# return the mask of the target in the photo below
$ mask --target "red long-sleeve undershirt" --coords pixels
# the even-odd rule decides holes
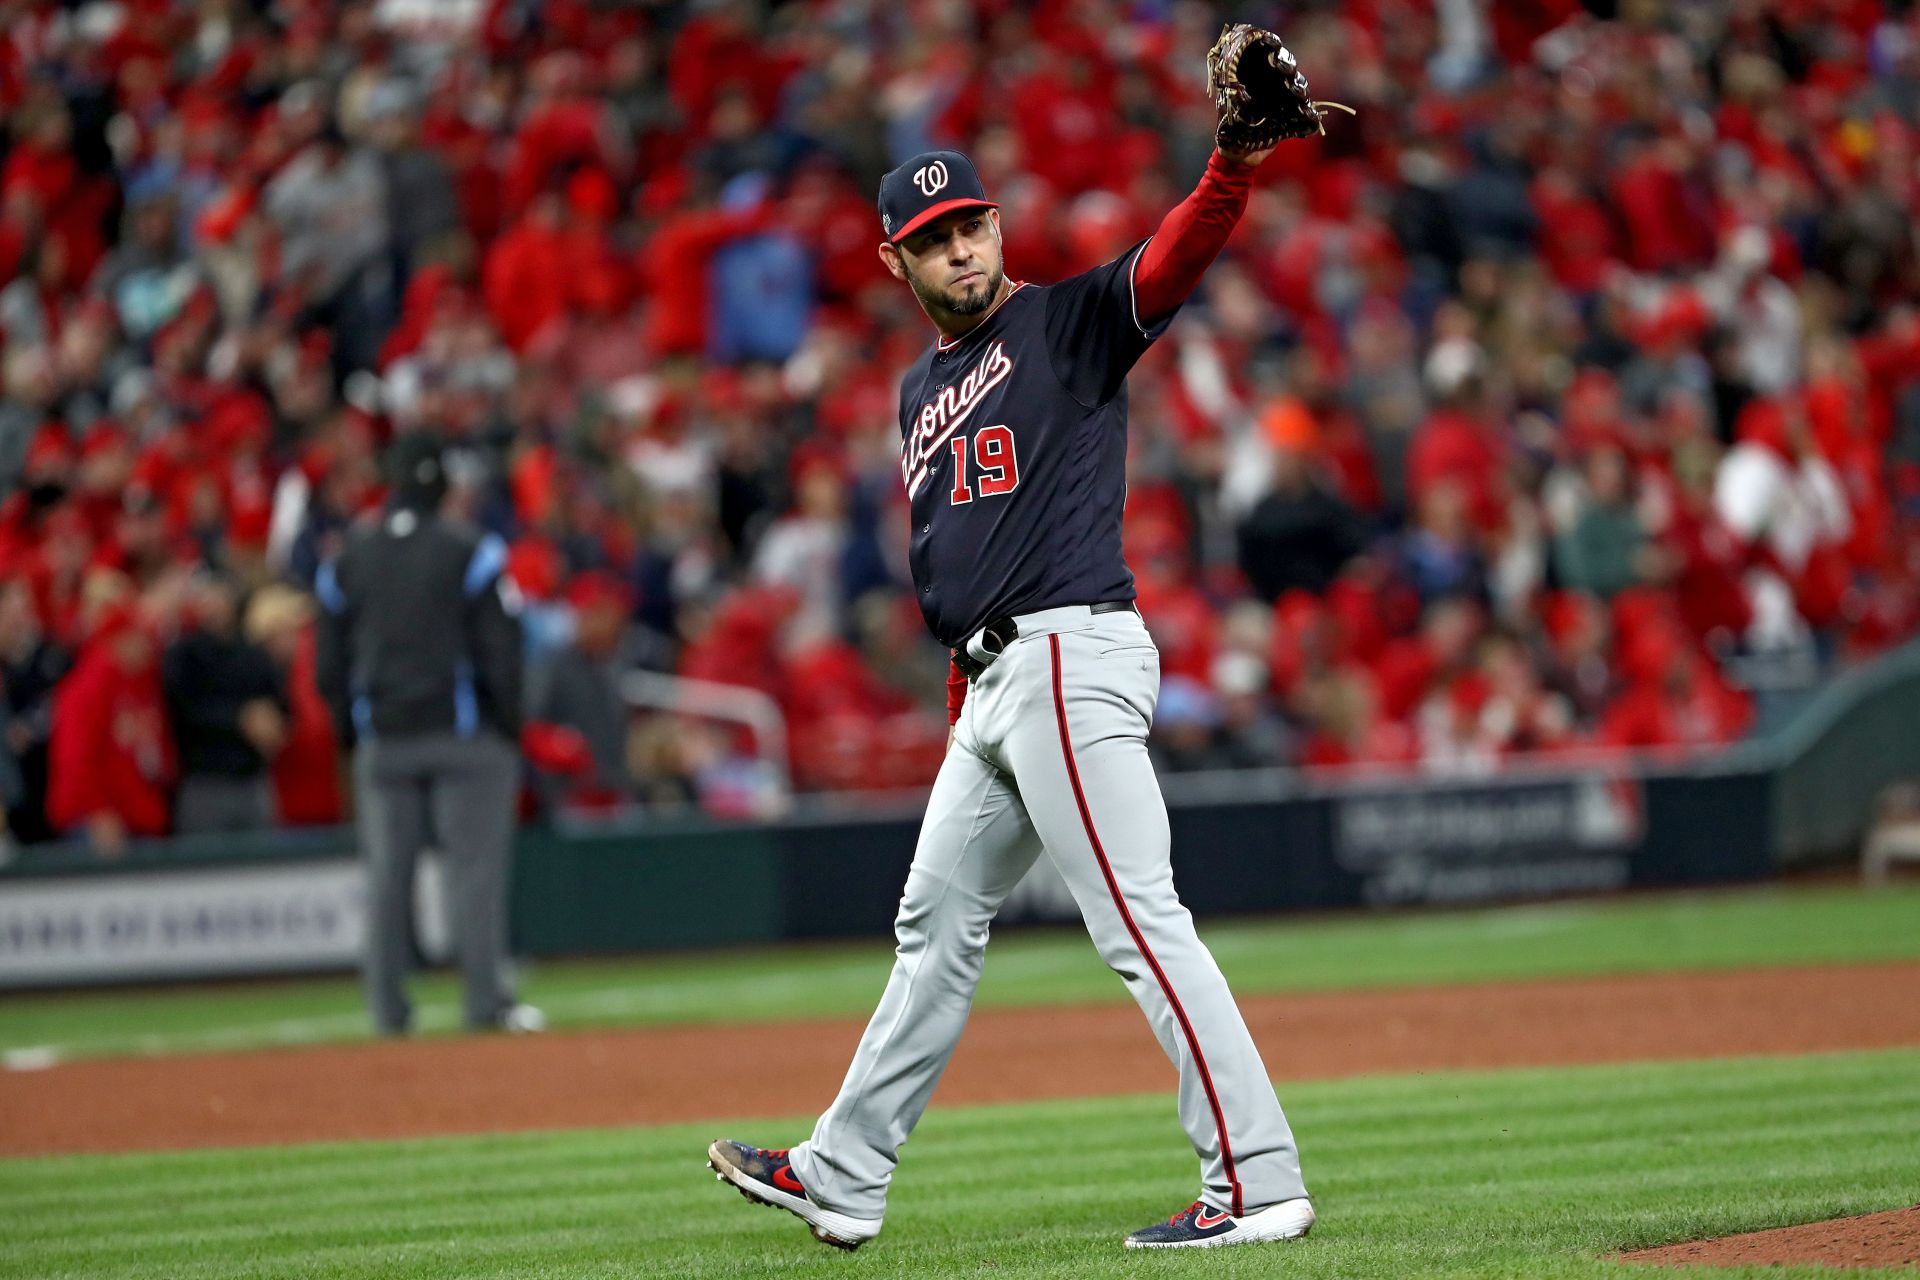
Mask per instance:
[[[1195,191],[1168,213],[1140,255],[1133,277],[1138,314],[1149,323],[1167,316],[1185,300],[1220,253],[1247,207],[1254,168],[1224,158],[1215,150]]]
[[[1225,158],[1215,150],[1194,192],[1167,214],[1140,255],[1134,271],[1134,294],[1138,314],[1151,324],[1174,311],[1196,287],[1227,241],[1247,206],[1254,168]],[[967,692],[966,678],[950,664],[947,685],[949,724],[957,723]]]

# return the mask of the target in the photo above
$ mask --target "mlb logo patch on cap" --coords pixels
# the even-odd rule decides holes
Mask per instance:
[[[920,154],[885,175],[881,181],[878,204],[883,230],[890,243],[896,243],[923,225],[946,213],[965,208],[999,208],[996,203],[986,199],[984,189],[970,159],[956,151],[935,151]]]

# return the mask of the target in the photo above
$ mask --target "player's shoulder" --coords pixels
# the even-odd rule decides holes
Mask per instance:
[[[1049,296],[1056,296],[1082,289],[1110,287],[1114,281],[1129,279],[1137,258],[1152,237],[1144,237],[1129,245],[1115,256],[1048,285]]]

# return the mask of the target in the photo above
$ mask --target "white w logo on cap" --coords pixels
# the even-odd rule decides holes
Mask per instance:
[[[913,181],[923,195],[931,197],[944,188],[949,180],[949,173],[943,161],[936,161],[916,171]]]

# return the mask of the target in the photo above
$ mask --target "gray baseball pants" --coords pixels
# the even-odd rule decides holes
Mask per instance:
[[[357,748],[354,764],[360,843],[367,870],[368,930],[362,981],[377,1030],[389,1034],[407,1030],[412,1015],[404,984],[411,965],[414,869],[422,849],[430,845],[446,857],[453,899],[450,912],[463,989],[463,1018],[468,1028],[492,1028],[514,1001],[507,961],[507,892],[519,773],[517,750],[503,738],[484,730],[470,738],[447,733],[365,741]]]
[[[1159,687],[1158,652],[1138,614],[1070,606],[1015,618],[1020,637],[974,682],[932,793],[896,922],[898,958],[836,1099],[790,1160],[816,1202],[854,1217],[880,1219],[897,1155],[922,1113],[966,1022],[995,912],[1044,847],[1060,870],[1102,958],[1123,979],[1179,1073],[1178,1115],[1202,1163],[1203,1200],[1214,1209],[1238,1215],[1305,1194],[1295,1143],[1262,1061],[1217,964],[1201,941],[1171,882],[1169,821],[1145,745]]]

